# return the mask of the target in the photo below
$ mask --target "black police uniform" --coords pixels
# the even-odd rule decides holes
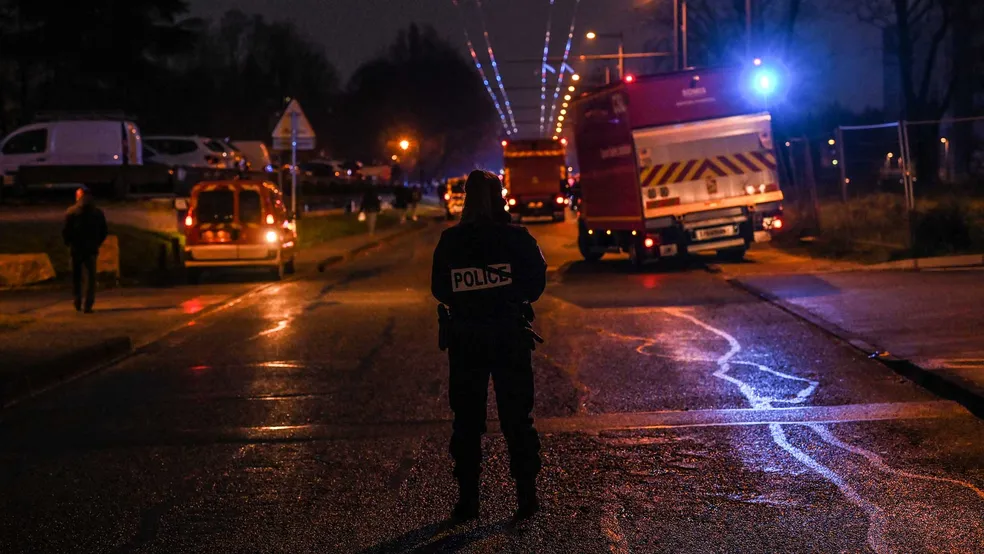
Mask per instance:
[[[434,254],[432,277],[432,294],[451,309],[448,342],[450,369],[450,403],[454,418],[450,450],[455,463],[454,472],[463,492],[471,490],[476,495],[481,466],[481,437],[486,430],[487,386],[491,374],[496,396],[500,425],[508,446],[511,474],[516,480],[522,497],[524,484],[529,490],[541,466],[539,438],[532,422],[534,392],[531,352],[535,345],[522,310],[540,297],[546,286],[546,264],[537,243],[525,228],[505,223],[463,223],[444,231]]]

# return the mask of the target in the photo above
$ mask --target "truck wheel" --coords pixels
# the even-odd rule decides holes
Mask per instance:
[[[632,267],[636,270],[640,269],[645,265],[646,258],[644,251],[637,242],[633,242],[629,248],[629,256]]]
[[[578,242],[578,247],[581,254],[585,261],[590,262],[598,262],[603,256],[603,252],[599,252],[591,250],[591,240],[587,234],[585,226],[583,222],[579,225]]]
[[[743,261],[748,247],[735,247],[719,250],[717,253],[719,258],[727,261],[738,262]]]

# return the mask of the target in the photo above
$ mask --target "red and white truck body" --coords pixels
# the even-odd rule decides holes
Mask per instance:
[[[755,106],[744,92],[741,69],[688,70],[634,79],[582,96],[573,103],[575,144],[581,172],[580,247],[585,259],[598,259],[606,252],[628,252],[635,262],[708,250],[740,257],[752,242],[769,240],[772,232],[782,227],[782,200],[769,112]]]

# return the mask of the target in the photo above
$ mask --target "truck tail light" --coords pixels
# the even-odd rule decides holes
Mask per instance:
[[[194,221],[193,216],[189,213],[184,220],[184,223],[186,227],[192,227],[194,223]]]
[[[271,225],[275,224],[275,219],[273,214],[267,214],[265,220],[266,224]]]
[[[565,199],[563,196],[559,195],[557,197],[556,195],[555,202],[559,205],[561,205],[565,203]]]
[[[645,248],[649,249],[653,248],[656,244],[656,240],[652,237],[647,236],[644,240],[644,244]]]

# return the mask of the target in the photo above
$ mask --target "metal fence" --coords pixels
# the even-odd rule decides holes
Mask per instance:
[[[903,258],[984,252],[984,122],[984,117],[933,121],[895,122],[878,125],[841,127],[824,137],[802,137],[790,139],[782,151],[788,177],[788,206],[793,226],[821,241],[831,250],[858,255],[877,261]]]

